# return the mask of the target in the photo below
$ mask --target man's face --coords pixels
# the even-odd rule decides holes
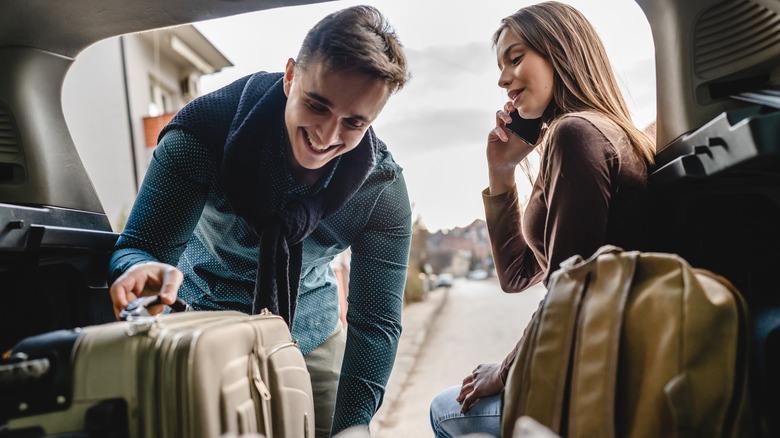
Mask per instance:
[[[321,61],[310,62],[305,68],[297,68],[294,60],[289,59],[285,68],[284,91],[288,98],[285,110],[285,123],[290,144],[289,163],[294,176],[307,181],[317,178],[326,164],[335,158],[354,149],[362,139],[365,133],[382,109],[389,95],[389,87],[385,82],[358,72],[328,72]]]

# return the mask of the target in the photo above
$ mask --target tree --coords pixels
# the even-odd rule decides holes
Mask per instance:
[[[406,285],[404,295],[404,300],[406,303],[417,302],[423,300],[425,294],[430,288],[430,274],[425,267],[429,266],[426,246],[430,233],[419,215],[415,219],[412,225],[412,239],[409,258]]]

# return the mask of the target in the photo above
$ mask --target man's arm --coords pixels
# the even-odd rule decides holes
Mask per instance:
[[[148,170],[125,227],[116,245],[110,261],[109,282],[113,283],[120,275],[138,263],[158,261],[175,266],[198,221],[208,194],[208,183],[213,166],[205,149],[195,138],[180,131],[174,130],[165,135],[155,151]]]
[[[381,404],[387,382],[394,362],[401,330],[401,314],[411,236],[411,209],[404,179],[399,172],[398,178],[385,189],[379,197],[366,228],[352,244],[349,303],[347,316],[348,333],[332,427],[333,435],[353,425],[367,425]]]

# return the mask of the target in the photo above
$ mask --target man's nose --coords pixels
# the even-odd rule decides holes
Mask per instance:
[[[320,139],[324,144],[329,146],[338,143],[340,134],[339,123],[338,119],[330,118],[320,125]]]

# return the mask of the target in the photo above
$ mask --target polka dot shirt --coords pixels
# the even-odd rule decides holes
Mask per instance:
[[[383,151],[377,159],[377,165],[359,191],[342,209],[325,219],[304,243],[300,290],[292,334],[305,354],[326,340],[339,322],[339,302],[337,282],[329,261],[350,246],[352,250],[348,304],[348,334],[333,423],[334,433],[356,424],[368,424],[380,405],[395,356],[401,329],[401,311],[411,233],[411,210],[402,173],[389,152]],[[127,224],[120,237],[110,263],[111,281],[135,263],[156,260],[178,266],[186,278],[178,294],[196,309],[207,310],[231,309],[250,313],[252,305],[259,239],[245,221],[232,213],[219,182],[218,163],[195,137],[179,130],[170,130],[162,139],[156,150]],[[276,194],[267,208],[278,209],[289,196],[305,194],[322,188],[296,185],[285,166],[275,165],[263,170],[271,174],[271,190]]]

